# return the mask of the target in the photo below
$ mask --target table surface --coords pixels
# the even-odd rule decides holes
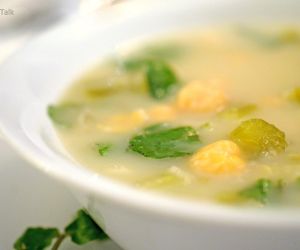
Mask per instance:
[[[0,223],[0,249],[7,250],[12,248],[13,243],[28,226],[46,226],[63,228],[72,218],[80,206],[77,202],[65,188],[55,180],[51,179],[27,163],[15,153],[13,149],[0,137]],[[76,247],[73,243],[66,241],[59,250],[122,250],[110,241],[104,243],[94,242],[82,247]]]

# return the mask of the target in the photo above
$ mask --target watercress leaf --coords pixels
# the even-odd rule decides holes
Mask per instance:
[[[65,228],[65,232],[69,235],[70,235],[72,241],[78,245],[82,245],[91,241],[96,240],[104,240],[108,238],[108,237],[104,232],[94,221],[84,210],[79,210],[75,219]]]
[[[45,228],[38,227],[34,228],[28,228],[23,234],[14,244],[14,249],[17,250],[43,250],[50,246],[51,245],[53,240],[59,236],[59,231],[55,228]]]
[[[165,63],[161,61],[155,60],[151,61],[150,60],[147,64],[146,77],[149,90],[151,96],[156,99],[163,99],[168,96],[173,88],[177,85],[178,81],[176,76],[170,66],[169,66]]]
[[[54,123],[67,128],[72,127],[76,121],[79,115],[81,110],[81,106],[76,104],[66,104],[62,105],[52,105],[48,106],[48,115]]]
[[[103,156],[107,155],[107,153],[111,150],[112,146],[112,144],[105,143],[107,144],[96,144],[98,152],[101,156]]]
[[[240,195],[246,198],[255,200],[259,202],[259,203],[266,204],[269,200],[269,198],[273,188],[273,185],[271,181],[267,179],[259,179],[258,181],[251,186],[247,188],[246,188],[240,192]]]
[[[165,129],[153,130],[149,132],[149,128],[141,134],[135,136],[130,140],[129,145],[129,149],[146,157],[158,159],[166,158],[181,157],[189,155],[193,153],[200,146],[201,142],[197,133],[195,129],[186,125],[185,127],[167,128]]]

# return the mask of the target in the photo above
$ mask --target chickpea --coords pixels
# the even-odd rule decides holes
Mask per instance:
[[[241,156],[241,152],[238,146],[234,142],[227,140],[221,140],[202,148],[192,156],[189,163],[190,167],[195,173],[199,175],[208,174],[218,175],[227,174],[232,174],[237,173],[241,171],[245,168],[245,163]]]
[[[177,97],[177,106],[180,110],[184,111],[195,112],[212,112],[219,111],[224,108],[227,102],[227,98],[224,92],[221,88],[216,85],[209,82],[208,83],[204,83],[197,81],[193,81],[182,88]]]

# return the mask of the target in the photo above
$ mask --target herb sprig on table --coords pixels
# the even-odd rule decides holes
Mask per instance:
[[[78,245],[82,245],[95,240],[105,240],[109,238],[105,233],[93,220],[84,210],[79,210],[76,215],[74,219],[70,224],[66,226],[63,232],[61,232],[56,228],[48,228],[36,227],[28,228],[20,237],[14,244],[14,250],[44,250],[51,247],[51,250],[58,250],[62,243],[66,238],[70,237],[72,242]]]

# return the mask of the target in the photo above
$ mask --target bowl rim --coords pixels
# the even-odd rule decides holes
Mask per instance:
[[[8,142],[25,158],[32,163],[35,167],[44,172],[48,175],[59,180],[68,186],[79,188],[85,192],[89,192],[113,203],[132,209],[136,212],[150,213],[178,220],[187,220],[196,223],[205,221],[211,223],[224,223],[239,226],[274,228],[274,226],[287,227],[300,228],[300,213],[295,209],[265,209],[261,210],[257,209],[240,208],[208,203],[202,203],[198,201],[191,201],[183,199],[144,191],[113,180],[107,177],[101,175],[97,176],[90,170],[76,167],[75,164],[65,161],[58,163],[58,166],[53,167],[52,157],[39,150],[28,138],[24,132],[18,130],[19,127],[9,126],[9,122],[5,121],[0,117],[0,130]],[[21,51],[10,58],[4,65],[4,70],[8,69],[24,55]],[[74,20],[71,20],[50,31],[52,35],[67,29],[69,24],[74,25]],[[137,3],[134,1],[126,4],[128,8],[136,7]],[[38,42],[42,43],[45,38],[48,34],[47,33],[38,37]],[[74,169],[74,173],[70,173],[66,171],[66,165]],[[215,2],[220,3],[229,2],[225,0],[219,0]],[[203,3],[209,3],[209,0],[207,0]],[[12,98],[15,95],[10,93]],[[75,23],[79,20],[75,19]]]

